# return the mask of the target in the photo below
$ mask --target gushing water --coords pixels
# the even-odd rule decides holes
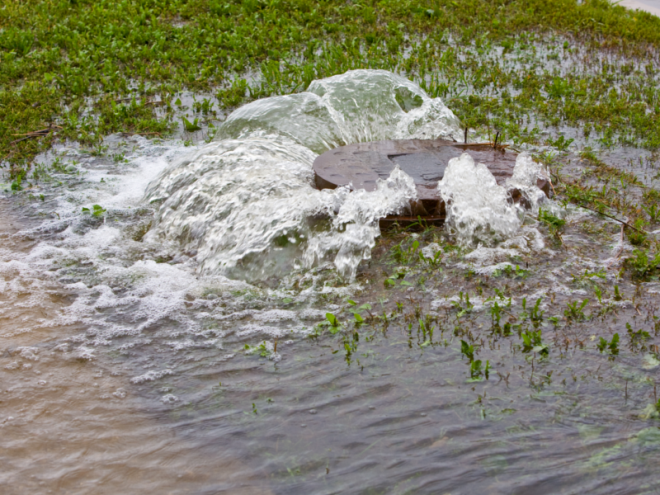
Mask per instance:
[[[255,101],[233,112],[220,128],[217,140],[188,157],[173,164],[147,191],[147,201],[160,205],[147,239],[171,244],[173,250],[187,252],[196,258],[202,273],[219,273],[249,280],[263,280],[287,270],[301,268],[296,260],[301,259],[308,268],[334,254],[334,263],[341,275],[349,281],[354,277],[358,263],[368,256],[378,234],[378,219],[401,211],[414,196],[414,183],[399,170],[373,193],[343,189],[335,191],[318,191],[313,186],[312,163],[317,154],[337,146],[355,142],[403,138],[452,138],[460,136],[458,120],[439,98],[431,99],[416,84],[386,71],[357,70],[311,83],[307,92]]]
[[[312,267],[316,261],[321,261],[331,253],[336,252],[334,264],[345,279],[354,280],[360,260],[371,258],[371,251],[380,232],[378,221],[389,214],[402,212],[410,208],[410,201],[418,197],[413,179],[396,166],[387,180],[378,179],[376,191],[368,192],[361,190],[351,192],[346,188],[338,188],[334,197],[341,203],[336,214],[332,214],[332,230],[312,236],[304,255],[305,267]]]
[[[514,237],[522,225],[524,213],[524,208],[512,202],[510,190],[515,188],[520,191],[535,214],[545,195],[536,185],[541,171],[540,165],[534,162],[528,154],[522,153],[517,158],[512,178],[507,180],[507,187],[498,185],[495,178],[484,164],[476,162],[467,152],[460,157],[451,159],[437,188],[447,205],[446,227],[449,233],[454,236],[459,244],[468,247],[474,247],[480,244],[490,246]]]
[[[333,148],[347,144],[388,139],[433,139],[442,137],[457,140],[462,139],[460,124],[455,115],[445,106],[440,98],[431,98],[416,84],[402,77],[383,70],[354,70],[343,74],[312,82],[306,92],[258,100],[242,107],[231,114],[219,129],[216,139],[240,138],[263,133],[287,137],[318,154]]]

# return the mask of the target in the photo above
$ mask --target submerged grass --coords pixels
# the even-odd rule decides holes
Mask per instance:
[[[6,1],[0,9],[0,161],[13,178],[24,176],[36,154],[50,147],[55,140],[71,139],[89,147],[99,146],[104,135],[119,132],[163,136],[183,122],[184,131],[193,132],[214,122],[213,95],[221,107],[232,108],[255,98],[304,90],[312,80],[359,68],[380,68],[399,72],[421,83],[431,96],[443,96],[467,126],[485,135],[496,129],[513,142],[548,143],[565,150],[572,140],[542,135],[541,126],[573,125],[605,145],[628,143],[654,148],[660,146],[660,96],[657,83],[660,19],[649,14],[631,11],[602,0],[578,1],[392,0],[351,2],[299,0],[138,0],[108,1],[64,0]],[[184,90],[210,97],[185,108],[178,99]]]

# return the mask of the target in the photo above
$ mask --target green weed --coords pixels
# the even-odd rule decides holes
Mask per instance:
[[[260,357],[268,357],[273,353],[267,346],[265,341],[256,346],[252,346],[248,344],[245,344],[244,349],[247,354],[259,354]]]
[[[599,286],[596,285],[594,288],[594,293],[600,305],[601,304],[602,306],[602,295],[603,295],[602,291]]]
[[[378,68],[403,73],[420,83],[430,95],[444,97],[465,125],[485,135],[495,126],[514,143],[540,143],[540,129],[527,123],[532,118],[549,126],[562,124],[582,128],[607,146],[617,142],[653,147],[660,146],[658,88],[650,82],[656,75],[648,47],[660,45],[660,19],[600,1],[521,2],[506,5],[506,16],[499,3],[485,0],[439,1],[430,6],[408,1],[370,0],[363,2],[292,0],[226,2],[215,0],[164,1],[154,0],[99,1],[29,0],[6,3],[0,11],[0,159],[9,162],[11,179],[28,167],[34,155],[50,147],[57,140],[69,139],[96,147],[104,136],[114,132],[161,135],[172,131],[182,116],[193,125],[185,130],[208,125],[191,121],[179,99],[183,90],[207,95],[193,101],[191,112],[213,117],[214,103],[208,95],[215,95],[218,107],[233,108],[252,99],[304,90],[312,80],[359,68]],[[528,48],[538,43],[554,44],[555,32],[572,36],[589,57],[605,49],[626,55],[592,70],[576,66],[560,76],[552,70],[538,70],[552,60],[559,63],[572,54],[574,47],[545,54]],[[19,135],[38,130],[51,121],[60,127],[41,137],[13,143]],[[502,71],[497,49],[516,59],[517,69]],[[559,150],[567,149],[571,140],[560,136],[547,139]],[[407,112],[420,102],[399,94],[399,102]],[[637,70],[625,57],[637,59]]]
[[[505,276],[512,278],[526,279],[529,274],[529,271],[521,268],[516,264],[515,268],[510,265],[508,265],[503,268],[495,270],[493,274],[494,277]]]
[[[549,145],[554,147],[561,151],[567,151],[568,147],[574,142],[574,139],[567,139],[561,134],[556,140],[548,139],[547,142]],[[558,77],[554,79],[559,79]]]
[[[489,361],[487,359],[485,366],[483,365],[481,360],[475,360],[470,363],[470,381],[480,381],[484,378],[488,381],[491,368]]]
[[[394,246],[391,251],[391,256],[394,261],[401,264],[408,264],[412,260],[413,256],[417,251],[419,247],[419,241],[414,240],[408,248],[404,248],[403,244],[407,241],[405,240],[400,243]],[[420,251],[420,255],[423,256]]]
[[[538,298],[534,306],[532,307],[530,315],[530,319],[536,327],[543,321],[544,310],[543,312],[540,308],[542,298]]]
[[[93,206],[91,210],[89,208],[83,207],[82,209],[82,213],[85,214],[90,214],[94,217],[101,217],[107,210],[103,208],[100,205],[96,204]]]
[[[528,352],[533,351],[538,353],[543,356],[547,356],[549,353],[549,347],[542,342],[542,334],[541,330],[531,331],[522,332],[521,337],[523,341],[523,352]]]
[[[648,214],[649,218],[652,222],[658,223],[660,220],[660,209],[656,203],[654,203],[649,206],[642,206],[643,210]]]
[[[419,258],[421,262],[426,264],[433,268],[437,267],[441,264],[442,258],[442,251],[438,250],[432,257],[427,257],[419,250]]]
[[[341,328],[341,325],[339,321],[336,316],[332,313],[327,312],[329,313],[326,313],[326,319],[329,325],[329,327],[330,333],[335,334],[339,332]]]
[[[186,117],[182,117],[182,121],[186,132],[194,132],[198,131],[202,129],[203,128],[198,125],[200,119],[196,118],[195,118],[193,122],[190,122]]]
[[[467,358],[470,363],[474,361],[474,354],[475,350],[473,345],[469,344],[465,341],[461,339],[461,353]]]
[[[587,315],[583,311],[589,301],[588,299],[584,299],[581,303],[578,301],[574,301],[570,303],[567,303],[567,307],[564,311],[564,315],[567,321],[582,321],[587,319]]]
[[[565,225],[566,221],[552,214],[548,210],[539,209],[538,220],[547,225],[550,232],[554,235],[562,229]]]
[[[641,279],[645,279],[655,274],[660,266],[660,252],[651,257],[647,251],[643,249],[635,249],[630,257],[625,260],[624,265],[626,269],[632,272],[633,277]]]
[[[357,304],[355,301],[349,299],[347,301],[349,305],[349,311],[353,313],[356,326],[362,325],[365,322],[363,317],[360,313],[360,311],[369,311],[373,308],[370,304],[366,303],[359,306]],[[336,317],[335,320],[336,323]]]
[[[626,327],[630,342],[631,347],[634,347],[644,343],[647,340],[651,338],[650,334],[648,332],[641,329],[634,331],[630,323],[626,323]]]
[[[609,343],[605,338],[601,337],[599,342],[597,345],[598,350],[602,353],[607,350],[613,355],[617,355],[619,352],[618,346],[619,340],[619,334],[615,333]]]
[[[461,291],[459,294],[459,300],[451,302],[452,306],[457,310],[456,318],[460,318],[466,314],[470,313],[473,310],[474,306],[470,301],[469,294]]]
[[[492,306],[490,307],[491,321],[493,327],[498,327],[500,326],[500,322],[503,311],[502,309],[497,302],[494,302]]]

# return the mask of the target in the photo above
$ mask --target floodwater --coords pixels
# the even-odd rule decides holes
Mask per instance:
[[[157,419],[120,368],[67,356],[65,342],[84,329],[81,325],[51,324],[72,301],[71,291],[46,276],[18,274],[22,268],[7,260],[29,253],[36,243],[12,236],[23,228],[21,211],[4,200],[0,204],[4,283],[20,283],[21,287],[3,288],[1,297],[2,365],[0,369],[1,385],[2,471],[0,485],[3,494],[49,493],[198,493],[200,484],[213,484],[216,488],[231,487],[230,493],[253,494],[271,493],[254,471],[221,449],[210,455]]]
[[[315,83],[307,94],[256,101],[230,116],[214,142],[189,148],[173,143],[109,138],[107,157],[90,156],[70,145],[44,155],[39,178],[0,203],[1,238],[0,259],[0,439],[2,493],[361,493],[657,493],[659,489],[660,427],[657,410],[659,282],[634,283],[621,275],[622,258],[632,250],[616,221],[540,198],[529,188],[530,202],[567,221],[561,236],[511,204],[484,173],[463,174],[476,165],[462,157],[440,189],[456,207],[447,229],[379,232],[377,218],[404,208],[411,190],[404,173],[382,182],[377,191],[315,191],[310,184],[311,160],[325,149],[349,142],[408,137],[448,137],[460,132],[448,109],[411,83],[381,71],[360,71]],[[638,149],[605,158],[620,169],[644,162],[637,175],[657,176],[658,158]],[[581,164],[567,153],[562,174],[579,174]],[[610,344],[615,333],[621,337],[617,352],[597,347],[602,337]],[[518,179],[538,170],[522,159]],[[329,325],[327,312],[335,315],[338,325]]]

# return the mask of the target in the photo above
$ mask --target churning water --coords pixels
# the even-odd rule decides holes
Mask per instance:
[[[317,154],[335,147],[356,142],[403,138],[453,138],[461,135],[457,119],[439,99],[431,99],[414,83],[384,71],[358,70],[312,83],[306,92],[256,101],[233,112],[219,130],[217,140],[171,166],[147,190],[147,200],[159,206],[146,240],[171,243],[173,251],[194,252],[201,273],[218,273],[248,280],[262,280],[296,268],[308,268],[333,258],[341,275],[350,281],[355,275],[358,262],[369,254],[376,238],[378,218],[403,210],[416,193],[413,182],[398,171],[388,180],[382,181],[374,193],[355,192],[351,195],[346,187],[333,191],[318,191],[313,186],[312,163]],[[317,224],[319,216],[332,224],[332,233]]]
[[[71,146],[44,155],[40,181],[1,203],[0,294],[1,349],[0,432],[2,493],[473,493],[651,493],[659,489],[656,475],[660,434],[650,403],[655,400],[657,282],[633,285],[618,276],[622,257],[629,249],[616,222],[545,200],[534,184],[542,169],[522,153],[507,187],[497,185],[489,171],[466,155],[452,160],[438,189],[449,205],[446,230],[381,234],[377,219],[404,211],[416,192],[411,178],[397,169],[372,192],[349,190],[317,191],[313,186],[312,161],[325,150],[352,142],[408,138],[463,138],[456,118],[439,99],[432,99],[410,81],[386,72],[361,70],[313,82],[305,93],[258,100],[233,112],[220,127],[215,141],[193,148],[140,138],[107,140],[117,159],[89,156]],[[626,324],[650,335],[614,356],[593,349],[597,338],[626,333]],[[541,207],[568,222],[563,237],[555,237],[534,218]],[[508,201],[508,186],[522,190],[531,209],[526,211]],[[327,312],[334,313],[340,325],[328,325]]]

